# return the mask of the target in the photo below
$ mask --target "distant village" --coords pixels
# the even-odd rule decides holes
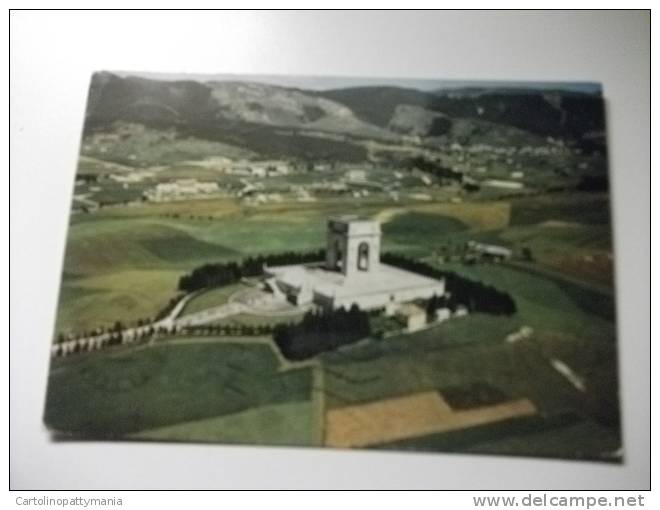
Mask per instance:
[[[305,161],[233,159],[219,156],[167,165],[147,166],[136,161],[137,155],[129,154],[126,159],[137,166],[122,165],[94,158],[94,162],[103,168],[89,173],[79,172],[74,195],[74,212],[92,212],[100,207],[136,204],[146,202],[166,202],[220,198],[234,198],[252,206],[286,200],[310,203],[328,195],[345,195],[358,200],[367,198],[375,194],[395,202],[403,198],[422,201],[434,200],[459,201],[464,194],[484,189],[503,194],[515,194],[533,191],[535,182],[544,173],[536,168],[532,179],[526,169],[549,156],[562,160],[574,160],[576,174],[587,173],[591,170],[589,159],[581,155],[580,149],[566,147],[562,141],[547,137],[546,144],[502,147],[485,144],[462,145],[454,142],[441,152],[413,148],[397,162],[390,160],[355,163],[330,163],[326,161]],[[97,146],[83,145],[83,151],[103,158],[105,145]],[[565,165],[547,169],[548,181],[555,182]],[[427,162],[420,168],[414,164],[415,159]]]

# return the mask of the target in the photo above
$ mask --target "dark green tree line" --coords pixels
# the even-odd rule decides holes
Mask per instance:
[[[439,308],[446,307],[454,311],[459,304],[463,304],[472,312],[479,312],[500,315],[513,315],[517,310],[515,302],[509,294],[484,283],[468,279],[453,272],[440,270],[423,262],[411,259],[401,255],[389,253],[384,253],[381,257],[382,262],[435,279],[444,279],[446,290],[450,295],[437,298],[428,306],[435,306],[434,310]],[[427,305],[427,313],[431,312]]]
[[[189,292],[206,288],[222,286],[238,282],[241,278],[258,276],[262,274],[264,265],[272,266],[307,263],[325,260],[325,249],[312,252],[286,252],[278,254],[262,255],[247,258],[238,262],[234,261],[221,263],[207,264],[195,269],[190,273],[181,277],[179,281],[179,290]]]
[[[311,311],[306,313],[303,319],[299,324],[291,325],[277,325],[274,330],[274,340],[285,357],[292,360],[301,360],[310,358],[322,352],[337,349],[339,346],[355,342],[370,335],[369,315],[354,305],[348,311],[343,308],[336,310]]]

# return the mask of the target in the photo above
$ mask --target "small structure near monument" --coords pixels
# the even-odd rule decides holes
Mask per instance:
[[[498,261],[511,259],[513,253],[511,249],[502,246],[477,242],[475,241],[469,241],[468,246],[469,250],[476,255],[484,259]]]
[[[402,323],[408,332],[414,332],[423,329],[427,322],[427,315],[425,310],[418,306],[412,303],[407,303],[399,306],[396,315],[397,319]]]
[[[438,322],[443,322],[451,318],[452,314],[450,309],[445,307],[441,308],[440,308],[435,311],[435,321]]]

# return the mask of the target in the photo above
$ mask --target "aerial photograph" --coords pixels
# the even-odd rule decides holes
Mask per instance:
[[[44,341],[51,357],[44,414],[45,424],[57,440],[151,441],[291,446],[526,456],[620,463],[625,458],[621,436],[609,176],[603,91],[599,84],[583,82],[494,82],[254,75],[182,75],[100,71],[92,75],[82,131],[53,335]]]

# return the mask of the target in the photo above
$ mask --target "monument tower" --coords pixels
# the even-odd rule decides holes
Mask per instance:
[[[354,216],[340,216],[328,218],[326,257],[326,269],[333,271],[339,271],[348,277],[368,273],[377,273],[380,262],[380,244],[381,232],[379,222]]]
[[[380,262],[381,229],[378,221],[347,215],[328,218],[327,224],[326,259],[314,262],[264,268],[270,286],[277,286],[277,291],[285,295],[287,300],[298,306],[316,305],[325,309],[350,309],[354,304],[364,310],[378,310],[394,303],[408,303],[416,300],[445,295],[444,280],[432,278]]]

